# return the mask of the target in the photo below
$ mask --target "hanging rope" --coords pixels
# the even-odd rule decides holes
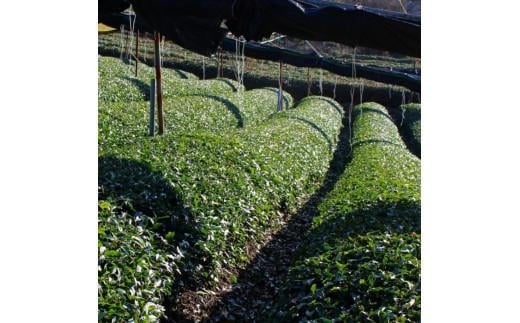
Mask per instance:
[[[239,85],[243,85],[244,74],[245,66],[245,44],[246,44],[245,40],[241,42],[241,39],[236,38],[235,41],[235,76]]]
[[[134,12],[133,11],[132,7],[130,7],[129,16],[128,14],[129,19],[130,37],[130,43],[127,49],[127,60],[131,60],[132,55],[130,51],[130,49],[134,47],[134,34],[135,28],[136,16]]]
[[[243,39],[242,44],[241,60],[242,58],[241,67],[242,65],[241,73],[241,85],[245,84],[244,83],[244,77],[246,60],[245,55],[246,40],[244,39]]]
[[[165,42],[165,38],[167,37],[163,36],[161,37],[160,48],[160,55],[161,53],[160,62],[160,66],[163,67],[164,48]]]
[[[240,57],[239,59],[240,51],[240,42],[237,37],[236,39],[235,37],[235,77],[238,83],[240,84]]]
[[[406,107],[405,105],[401,105],[401,109],[402,113],[401,114],[401,119],[400,126],[401,128],[404,122],[405,116]]]
[[[402,126],[405,118],[405,112],[406,108],[405,106],[406,102],[406,98],[404,89],[403,88],[401,92],[402,98],[402,103],[401,108],[402,112],[400,126]]]
[[[355,46],[353,50],[352,61],[352,73],[353,83],[355,83],[357,79],[356,61],[356,57],[357,49]],[[353,84],[350,89],[351,91],[351,101],[353,105],[354,100],[355,88],[354,84]],[[360,115],[361,114],[362,115],[363,110],[361,109]],[[361,91],[361,86],[360,88],[360,93]]]
[[[123,60],[124,46],[124,39],[125,27],[126,26],[122,25],[120,27],[120,42],[121,46],[120,53],[120,59]]]

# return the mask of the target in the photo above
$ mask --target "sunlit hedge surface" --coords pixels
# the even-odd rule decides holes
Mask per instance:
[[[363,322],[420,322],[420,161],[406,149],[393,122],[384,107],[374,103],[368,103],[355,107],[354,114],[352,146],[352,159],[333,189],[319,205],[319,213],[314,219],[299,256],[290,271],[288,279],[277,299],[275,309],[269,313],[269,321]]]
[[[266,88],[234,93],[226,96],[214,95],[192,95],[166,99],[163,104],[165,128],[167,132],[183,133],[203,131],[211,133],[218,133],[235,128],[242,128],[257,124],[276,112],[278,95],[275,89]],[[104,133],[100,140],[104,140],[110,135],[120,140],[124,139],[131,140],[149,135],[149,103],[145,101],[139,102],[103,102],[99,108],[99,129]],[[284,109],[290,108],[293,104],[293,100],[290,94],[284,92]],[[154,129],[158,129],[157,123]]]
[[[155,78],[155,73],[154,68],[143,64],[139,64],[139,71],[137,79],[135,76],[135,67],[131,64],[126,64],[117,58],[105,57],[98,57],[98,100],[102,102],[118,102],[141,101],[149,100],[150,90],[150,80]],[[199,80],[196,75],[180,70],[176,69],[162,68],[162,83],[163,97],[168,98],[189,95],[207,95],[212,94],[224,96],[232,93],[244,88],[235,81],[226,79]]]
[[[99,110],[99,199],[121,206],[123,214],[145,214],[155,221],[153,225],[142,226],[144,234],[149,237],[159,234],[162,239],[149,238],[151,246],[160,250],[174,250],[186,257],[176,262],[182,275],[172,274],[174,282],[168,286],[157,287],[156,292],[159,298],[167,294],[172,287],[191,276],[202,284],[212,284],[224,274],[223,268],[243,267],[248,261],[248,249],[259,243],[268,228],[273,228],[280,222],[281,212],[295,208],[318,187],[334,151],[342,122],[343,110],[339,104],[330,99],[314,97],[303,100],[296,108],[272,115],[276,107],[276,91],[272,89],[244,91],[243,96],[232,94],[225,98],[238,107],[244,125],[239,126],[236,115],[231,113],[221,99],[193,96],[178,98],[171,106],[165,105],[166,121],[170,128],[166,135],[152,138],[147,136],[148,107],[137,104],[103,103]],[[135,270],[137,263],[127,258],[114,258],[114,265]],[[121,237],[123,244],[127,244],[130,252],[138,253],[143,251],[132,250],[131,234]],[[183,103],[193,105],[177,116],[177,121],[170,118]],[[107,304],[117,292],[105,286]],[[125,295],[131,294],[129,285],[121,285],[119,292]],[[112,314],[122,311],[120,315],[126,315],[126,308],[111,308]],[[285,95],[286,107],[292,106],[292,98]],[[111,223],[101,221],[99,226],[102,231]],[[150,275],[160,277],[161,273],[152,268]],[[100,270],[100,277],[106,277],[106,268]],[[214,119],[204,119],[206,113],[210,113]],[[170,241],[168,246],[163,246],[163,239]]]
[[[207,262],[218,271],[222,264],[234,265],[246,261],[245,244],[262,236],[263,230],[275,221],[282,207],[296,207],[297,199],[317,186],[320,178],[325,173],[334,149],[341,124],[342,111],[340,106],[331,100],[310,97],[296,108],[279,114],[255,127],[249,127],[221,136],[202,133],[188,135],[172,134],[151,139],[146,138],[132,142],[117,142],[118,136],[114,136],[100,148],[102,157],[120,159],[128,159],[151,167],[149,171],[161,174],[169,185],[176,210],[170,215],[176,227],[182,227],[186,242],[195,241],[196,247],[204,256],[197,258]],[[120,165],[106,168],[100,167],[100,181],[104,194],[122,196],[121,190],[126,192],[125,198],[137,201],[151,211],[155,209],[153,201],[143,201],[143,195],[153,198],[161,195],[154,192],[147,192],[146,186],[133,190],[133,186],[142,184],[135,177],[135,171],[125,173]],[[151,191],[158,186],[155,182],[150,185]],[[102,132],[114,134],[107,129]]]

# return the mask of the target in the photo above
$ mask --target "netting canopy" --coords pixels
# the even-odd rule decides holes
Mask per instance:
[[[420,36],[420,0],[395,0],[389,1],[359,0],[363,5],[347,3],[354,0],[334,0],[341,3],[311,0],[104,0],[99,0],[99,21],[117,29],[122,25],[128,24],[128,16],[119,13],[131,5],[137,16],[136,29],[149,32],[158,31],[168,39],[189,50],[207,56],[213,55],[218,49],[234,53],[237,49],[237,40],[245,41],[243,54],[252,58],[280,62],[299,67],[319,68],[346,77],[352,76],[405,87],[415,92],[420,92]]]
[[[159,31],[173,41],[186,48],[202,54],[210,54],[215,52],[228,31],[238,37],[242,36],[248,40],[260,40],[269,36],[274,32],[301,39],[321,41],[330,41],[354,47],[359,46],[388,51],[420,58],[420,17],[401,13],[356,5],[334,3],[315,0],[195,0],[98,0],[102,3],[106,1],[110,4],[100,4],[100,16],[113,13],[112,9],[131,4],[140,19],[153,29]]]

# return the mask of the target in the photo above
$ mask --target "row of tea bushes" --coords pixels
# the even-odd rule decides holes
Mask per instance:
[[[256,150],[263,158],[262,162],[270,167],[274,167],[276,175],[283,182],[291,185],[290,189],[276,194],[287,197],[283,200],[284,206],[292,211],[297,204],[297,197],[303,197],[309,190],[307,186],[319,182],[328,169],[331,157],[336,147],[339,130],[342,124],[343,110],[342,106],[330,98],[315,96],[302,99],[295,109],[275,114],[266,122],[256,127],[242,129],[236,132],[236,136]]]
[[[420,157],[421,155],[421,104],[417,103],[411,103],[409,104],[405,104],[400,107],[402,113],[398,116],[397,121],[401,125],[401,131],[402,131],[404,140],[406,141],[409,148],[414,154]]]
[[[209,274],[210,279],[217,279],[222,267],[240,267],[247,261],[246,246],[255,248],[263,237],[266,229],[276,226],[280,218],[279,212],[293,211],[318,187],[326,172],[337,142],[338,135],[342,124],[343,111],[340,105],[333,100],[317,97],[310,97],[299,103],[296,108],[277,114],[259,125],[238,130],[224,137],[224,141],[235,144],[234,149],[227,150],[228,145],[220,143],[220,147],[226,147],[224,152],[214,152],[210,158],[216,158],[204,165],[203,169],[213,170],[204,178],[198,174],[190,185],[195,186],[214,176],[210,186],[197,188],[198,192],[219,192],[205,198],[201,208],[191,207],[192,214],[201,225],[200,231],[205,238],[196,242],[197,249],[205,251],[201,259],[207,259],[209,266],[203,270],[203,275]],[[238,178],[231,185],[224,183],[232,178]]]
[[[234,128],[241,128],[258,124],[276,112],[277,106],[277,90],[268,88],[235,93],[224,97],[217,95],[200,95],[184,96],[165,100],[163,104],[166,132],[194,133],[200,131],[215,133],[224,132]],[[100,105],[99,112],[99,130],[104,133],[99,140],[104,140],[113,137],[118,140],[118,145],[125,138],[130,142],[140,137],[147,136],[149,131],[149,106],[147,102],[128,102],[110,103],[106,102]],[[290,94],[284,92],[284,109],[292,107],[293,100]],[[106,146],[104,143],[99,146]]]
[[[420,161],[407,150],[399,135],[397,128],[384,107],[374,103],[367,103],[354,108],[352,148],[352,159],[332,190],[319,205],[319,213],[314,219],[299,256],[290,270],[287,280],[276,300],[276,306],[268,315],[270,321],[281,322],[289,321],[348,322],[374,321],[383,322],[416,322],[420,320]]]
[[[155,78],[154,68],[140,63],[138,78],[134,77],[134,67],[130,64],[125,64],[121,60],[116,58],[98,56],[98,100],[101,102],[118,102],[145,101],[149,100],[150,90],[150,80]],[[239,85],[236,81],[225,79],[199,80],[195,75],[181,70],[165,68],[162,71],[162,82],[163,98],[169,98],[188,95],[218,95],[222,96],[229,95],[239,90],[243,90],[243,86]]]
[[[329,99],[315,97],[306,99],[295,108],[278,114],[259,125],[236,130],[219,136],[207,133],[177,134],[173,133],[153,138],[143,138],[128,144],[101,141],[99,177],[100,199],[125,203],[129,209],[147,214],[158,221],[152,231],[170,237],[186,256],[181,271],[195,275],[201,284],[216,282],[224,273],[224,268],[235,268],[243,266],[248,262],[248,248],[260,242],[268,228],[276,226],[280,219],[280,213],[290,206],[296,207],[301,197],[317,188],[331,158],[342,123],[343,112],[340,105]]]

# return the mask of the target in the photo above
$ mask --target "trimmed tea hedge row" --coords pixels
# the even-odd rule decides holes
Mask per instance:
[[[152,219],[139,212],[131,214],[123,211],[115,204],[101,200],[99,204],[98,228],[98,247],[99,251],[98,266],[99,273],[98,280],[98,320],[105,322],[116,321],[153,322],[164,314],[163,299],[168,293],[175,275],[180,274],[177,263],[182,258],[182,254],[179,249],[175,249],[164,239],[149,229],[154,223]]]
[[[134,67],[129,64],[124,64],[120,59],[99,56],[98,59],[98,71],[99,75],[98,84],[98,100],[102,102],[119,102],[140,101],[149,100],[150,84],[150,80],[155,78],[154,68],[141,64],[138,78],[134,78]],[[225,79],[200,80],[193,74],[176,69],[170,69],[164,68],[162,71],[162,83],[163,97],[166,98],[197,94],[204,95],[208,94],[221,95],[231,94],[236,91],[243,88],[236,81]]]
[[[319,213],[314,219],[299,257],[291,269],[287,281],[276,301],[276,305],[269,315],[270,321],[365,322],[416,322],[420,320],[420,161],[408,151],[400,138],[396,127],[383,107],[372,102],[355,107],[354,114],[352,146],[352,159],[333,189],[318,207]]]
[[[257,243],[267,229],[276,225],[280,217],[278,212],[289,206],[296,206],[299,197],[317,188],[324,174],[335,147],[343,113],[340,105],[329,99],[321,98],[309,98],[301,103],[297,108],[281,113],[259,125],[238,130],[221,137],[206,133],[183,135],[170,134],[152,139],[143,138],[131,144],[114,142],[118,137],[114,136],[109,147],[100,147],[100,164],[105,165],[99,170],[100,198],[118,201],[126,201],[135,210],[142,210],[158,219],[168,218],[158,230],[175,237],[175,242],[186,253],[185,272],[210,283],[218,280],[223,273],[222,267],[240,267],[248,262],[246,246]],[[121,160],[130,160],[134,164],[147,164],[128,171]]]
[[[404,114],[404,120],[402,120],[402,131],[404,139],[407,143],[411,151],[416,155],[420,157],[421,153],[421,105],[417,103],[409,103],[411,104],[402,105],[400,108],[402,112],[399,116],[398,121],[401,124],[401,119]]]
[[[283,192],[277,192],[281,196],[285,196],[284,206],[292,211],[297,206],[296,199],[309,191],[308,185],[314,186],[327,171],[332,154],[336,147],[337,139],[343,116],[343,108],[338,103],[331,99],[317,96],[311,96],[302,100],[295,109],[276,114],[268,121],[258,126],[237,131],[236,135],[243,141],[247,142],[252,147],[263,157],[263,163],[275,169],[276,177],[288,185],[289,189]]]
[[[215,133],[257,124],[266,119],[277,110],[277,90],[268,88],[248,91],[241,93],[234,93],[226,97],[214,95],[194,95],[165,100],[163,106],[165,117],[166,132],[180,132],[184,133],[202,131]],[[99,140],[108,139],[109,133],[121,140],[123,136],[131,142],[137,138],[148,135],[149,113],[149,104],[145,102],[126,102],[122,103],[105,103],[100,106],[99,113],[99,127],[103,133]],[[293,100],[290,94],[284,92],[284,104],[285,108],[293,106]]]
[[[191,208],[192,214],[202,226],[199,230],[205,238],[195,242],[198,249],[204,251],[203,259],[209,259],[208,266],[204,269],[212,279],[218,278],[222,266],[241,267],[247,260],[245,245],[259,243],[266,229],[275,226],[280,219],[278,211],[294,210],[311,193],[318,187],[326,172],[335,147],[342,122],[343,111],[340,105],[334,101],[326,98],[313,97],[304,100],[294,109],[277,114],[258,126],[241,129],[223,139],[227,142],[235,142],[235,151],[229,151],[206,165],[201,169],[210,169],[215,176],[214,181],[207,187],[199,187],[198,192],[220,191],[212,197],[207,196],[205,203],[200,203],[200,208]],[[230,157],[234,161],[242,159],[244,164],[238,165],[220,161]],[[230,178],[237,178],[237,172],[242,177],[231,185],[223,183]],[[203,177],[194,178],[192,186],[199,185]],[[216,216],[207,217],[208,213]],[[193,205],[196,200],[187,204]]]

